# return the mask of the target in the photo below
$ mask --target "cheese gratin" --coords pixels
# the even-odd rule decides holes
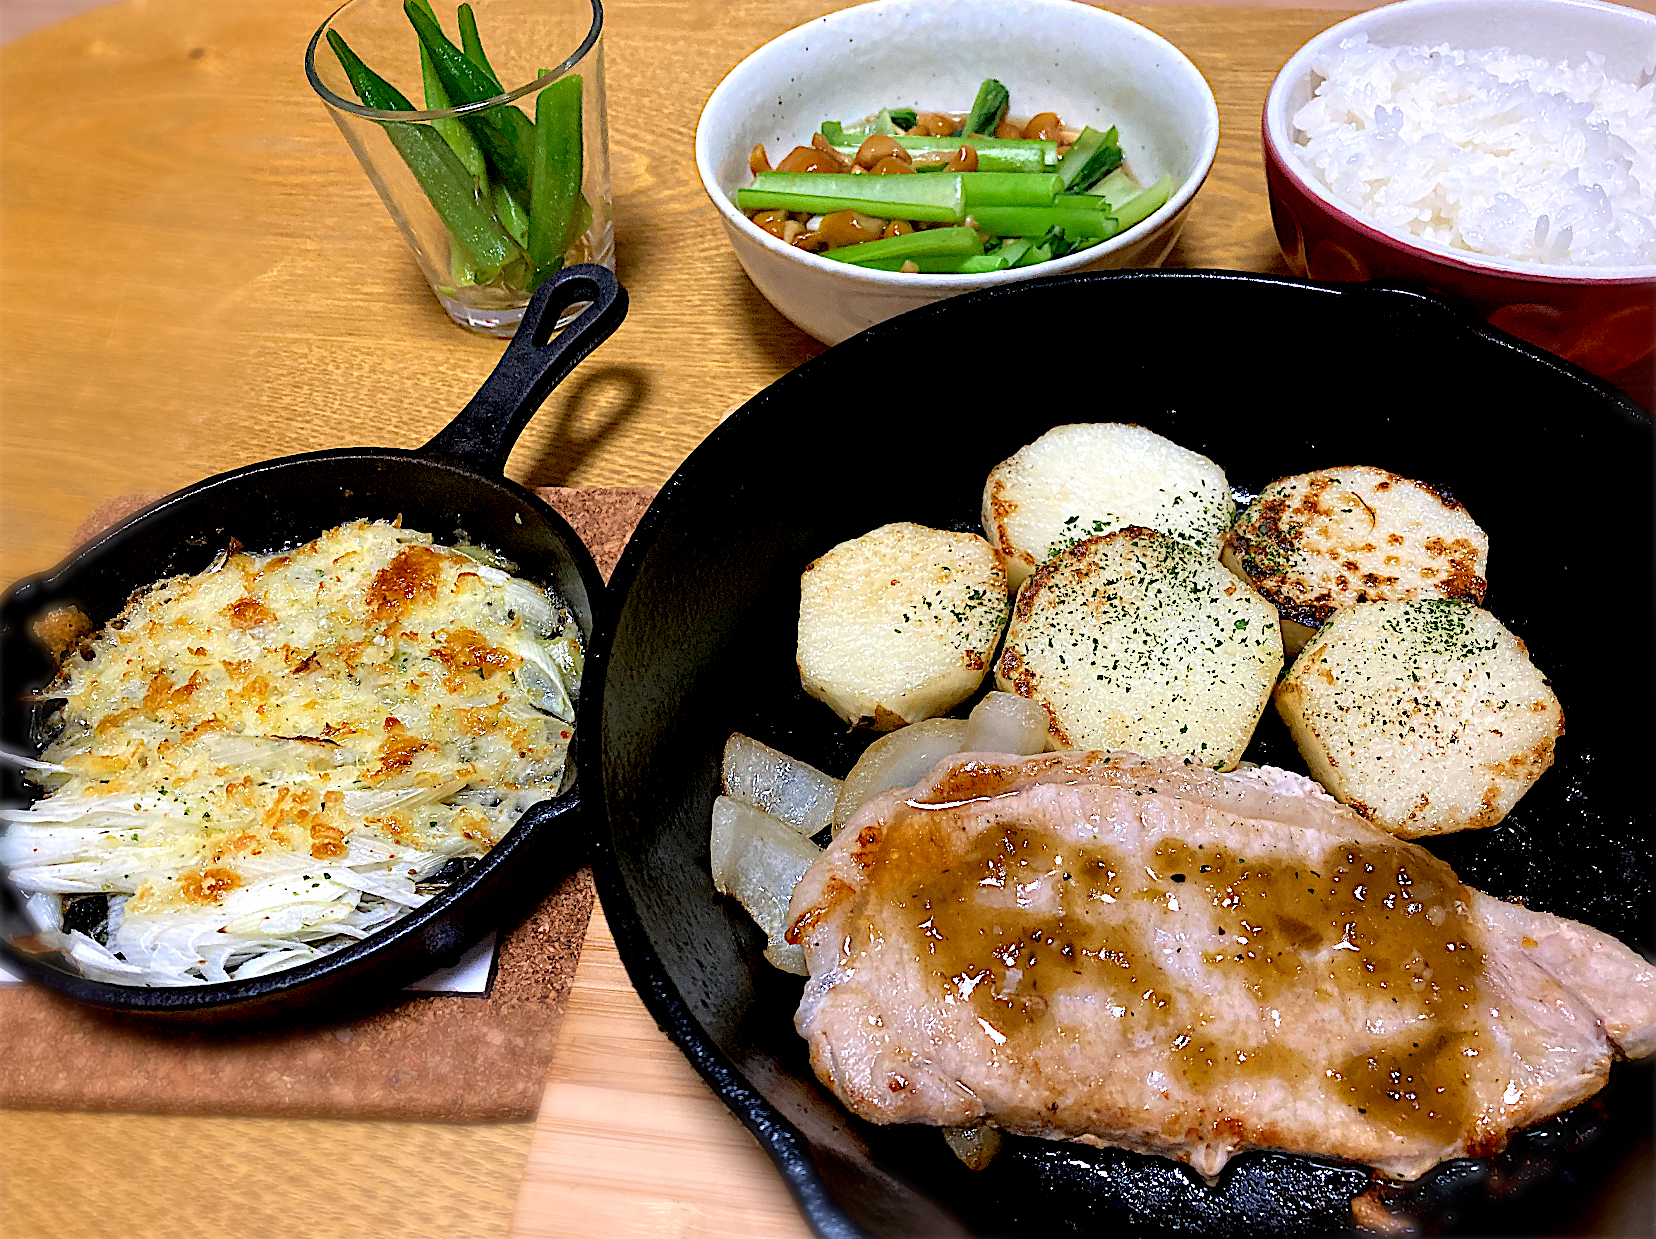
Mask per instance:
[[[582,659],[579,631],[567,609],[485,550],[436,546],[431,536],[384,522],[356,522],[279,554],[225,553],[205,573],[166,580],[135,596],[105,629],[66,654],[57,682],[41,694],[59,731],[32,775],[47,793],[27,809],[3,811],[0,861],[27,898],[44,940],[67,951],[89,977],[141,985],[184,985],[252,976],[297,964],[367,935],[426,901],[467,859],[483,855],[532,804],[556,795],[564,781]],[[92,933],[74,913],[76,895],[107,895],[107,915]]]

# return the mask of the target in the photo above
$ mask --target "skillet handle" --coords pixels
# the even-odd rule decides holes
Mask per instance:
[[[418,451],[426,458],[451,463],[473,472],[495,477],[503,475],[511,449],[530,419],[557,384],[622,323],[628,308],[628,295],[610,271],[593,263],[566,267],[549,278],[532,296],[519,326],[494,370],[457,417]],[[548,339],[564,311],[583,301],[592,303],[554,339]]]

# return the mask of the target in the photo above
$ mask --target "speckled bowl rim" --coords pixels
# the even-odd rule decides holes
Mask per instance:
[[[1023,0],[1029,9],[1075,14],[1090,13],[1100,26],[1114,31],[1129,30],[1165,50],[1172,64],[1200,83],[1205,107],[1203,132],[1194,144],[1196,170],[1157,211],[1109,240],[1054,260],[1019,269],[977,274],[914,274],[874,270],[826,259],[785,243],[758,228],[728,199],[718,184],[714,166],[718,157],[707,124],[708,112],[737,79],[779,53],[788,52],[840,24],[872,10],[907,6],[912,0],[874,0],[870,3],[839,10],[795,27],[757,48],[730,70],[710,94],[699,113],[695,137],[696,166],[703,188],[728,227],[739,229],[768,250],[798,264],[837,274],[849,283],[916,291],[954,292],[1020,282],[1024,280],[1080,270],[1102,256],[1131,244],[1179,215],[1195,197],[1211,171],[1219,143],[1219,110],[1210,84],[1187,55],[1161,35],[1116,13],[1067,0]],[[986,0],[947,0],[954,7],[982,3]]]

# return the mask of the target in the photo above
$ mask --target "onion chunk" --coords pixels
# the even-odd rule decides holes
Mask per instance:
[[[724,748],[722,773],[725,795],[772,815],[808,838],[829,825],[842,782],[809,765],[737,732],[732,734]]]
[[[1033,756],[1045,751],[1049,740],[1049,717],[1044,707],[1037,702],[1013,693],[990,691],[971,712],[961,751]]]
[[[809,975],[802,948],[784,941],[788,907],[794,887],[822,850],[780,819],[724,795],[715,800],[712,813],[711,868],[715,888],[721,893],[734,896],[767,937],[766,959],[777,968],[803,976]]]
[[[871,744],[848,775],[833,813],[833,827],[836,835],[861,807],[876,796],[891,789],[911,787],[944,758],[960,751],[968,728],[966,720],[948,719],[929,719],[892,732]]]

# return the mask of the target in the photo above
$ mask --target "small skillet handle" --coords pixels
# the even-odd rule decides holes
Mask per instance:
[[[610,271],[593,263],[566,267],[549,278],[532,296],[520,324],[496,367],[457,417],[418,451],[429,459],[445,461],[487,476],[501,476],[516,439],[548,395],[595,347],[609,337],[626,317],[628,295]],[[564,311],[583,301],[592,303],[554,339],[548,339]]]

